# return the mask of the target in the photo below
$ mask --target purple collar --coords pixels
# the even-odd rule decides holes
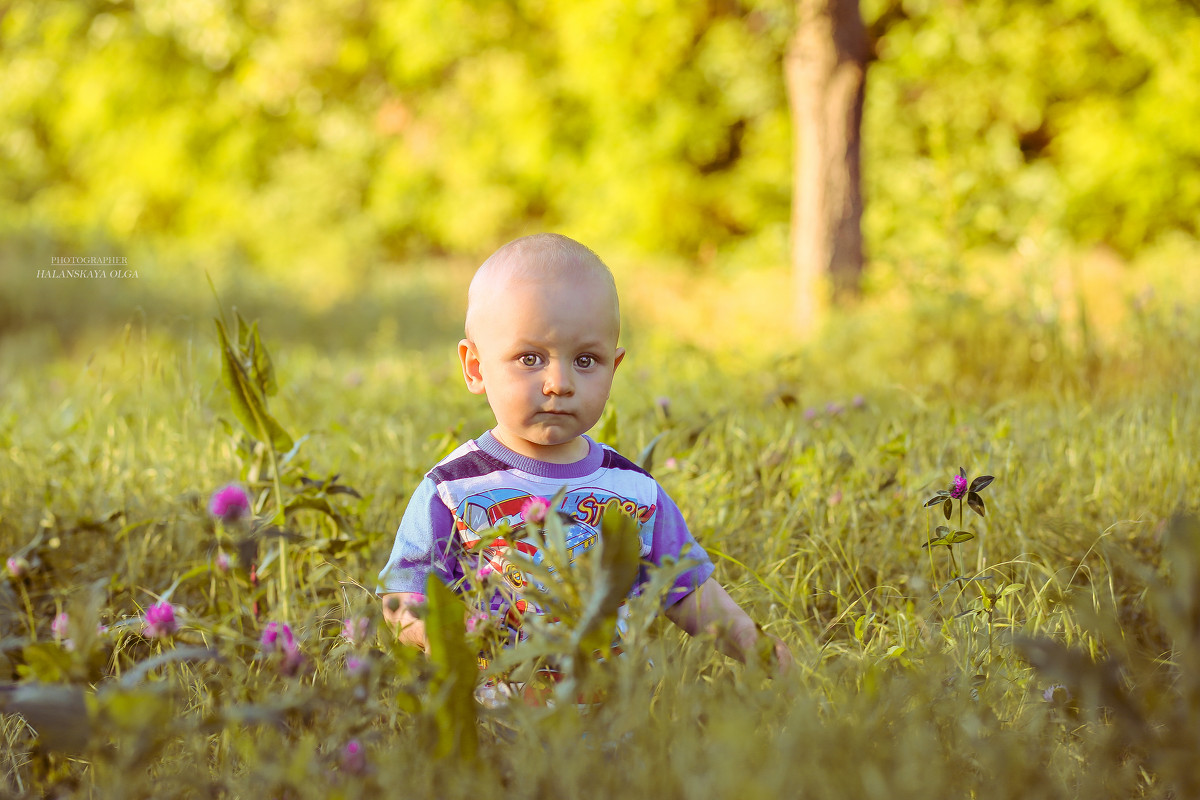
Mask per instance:
[[[565,480],[584,477],[590,475],[598,470],[603,462],[604,450],[588,436],[583,436],[589,447],[587,455],[581,460],[572,463],[562,464],[545,462],[518,454],[501,444],[489,430],[482,435],[475,441],[481,451],[515,469],[531,475],[558,480]]]

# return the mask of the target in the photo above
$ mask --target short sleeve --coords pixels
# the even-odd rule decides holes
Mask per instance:
[[[429,573],[436,573],[449,585],[462,576],[461,567],[451,550],[453,544],[454,516],[439,497],[433,480],[427,476],[417,488],[411,498],[398,528],[392,550],[387,563],[379,574],[376,595],[398,592],[425,592]]]
[[[659,485],[651,548],[648,559],[652,564],[661,565],[663,557],[670,556],[680,560],[688,559],[693,565],[678,577],[664,601],[666,607],[672,606],[706,581],[714,571],[714,567],[708,555],[691,534],[679,509],[663,488]]]

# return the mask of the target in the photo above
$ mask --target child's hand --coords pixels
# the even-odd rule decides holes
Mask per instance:
[[[705,583],[665,611],[666,615],[680,627],[693,636],[703,631],[714,634],[716,647],[722,652],[745,663],[759,663],[775,676],[787,675],[794,663],[789,649],[779,638],[762,630],[711,576]]]
[[[789,674],[794,664],[794,660],[789,648],[780,638],[772,634],[767,633],[759,628],[760,634],[755,645],[757,655],[759,660],[774,677],[782,677]]]
[[[419,593],[399,592],[382,595],[384,619],[396,634],[401,643],[417,647],[428,653],[428,644],[424,622],[418,614],[426,602],[426,595]]]

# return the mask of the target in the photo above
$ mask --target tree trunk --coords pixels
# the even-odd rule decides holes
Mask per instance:
[[[861,221],[863,203],[860,182],[860,132],[869,44],[857,0],[797,0],[797,25],[785,62],[785,75],[793,122],[794,158],[792,222],[792,262],[798,319],[802,330],[811,330],[823,305],[821,293],[825,274],[831,278],[834,304],[842,304],[858,296],[864,261]]]

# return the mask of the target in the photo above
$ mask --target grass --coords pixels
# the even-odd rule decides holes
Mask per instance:
[[[627,359],[614,386],[618,447],[635,455],[661,433],[653,468],[718,564],[718,578],[755,618],[794,649],[797,670],[773,682],[658,623],[600,677],[609,700],[595,709],[514,707],[469,718],[449,713],[453,672],[387,640],[371,590],[410,491],[443,452],[489,426],[487,406],[463,390],[454,357],[462,265],[442,265],[312,309],[287,302],[286,289],[224,283],[223,299],[259,320],[281,384],[270,410],[293,435],[310,434],[291,465],[287,494],[300,494],[299,475],[345,483],[363,496],[328,495],[338,519],[306,509],[288,516],[288,620],[282,620],[276,537],[259,539],[254,583],[243,563],[224,573],[214,565],[218,549],[235,551],[240,531],[218,527],[204,509],[210,492],[234,480],[256,487],[260,516],[272,506],[263,453],[232,418],[204,287],[153,276],[91,309],[86,286],[38,287],[0,342],[0,554],[20,553],[32,563],[27,576],[0,581],[0,787],[31,796],[368,796],[402,787],[408,796],[985,797],[1193,796],[1200,699],[1191,576],[1200,568],[1193,445],[1200,440],[1200,326],[1179,264],[1146,262],[1118,276],[1074,255],[1053,264],[978,260],[965,280],[900,274],[855,312],[834,318],[810,344],[788,341],[782,276],[765,272],[741,281],[716,275],[688,282],[653,266],[617,275],[625,295]],[[963,518],[977,538],[954,547],[966,584],[954,584],[946,552],[922,548],[942,517],[921,504],[962,467],[993,476],[985,518]],[[257,645],[266,621],[289,621],[307,661],[294,676]],[[180,609],[181,630],[168,642],[142,637],[139,614],[165,596]],[[374,620],[366,643],[343,640],[342,620],[359,614]],[[71,617],[71,651],[49,629],[60,610]],[[990,624],[978,592],[1018,586],[995,604]],[[10,277],[4,286],[10,307],[27,285]],[[460,750],[465,737],[478,740],[478,759]],[[363,746],[364,762],[346,755],[349,741]]]

